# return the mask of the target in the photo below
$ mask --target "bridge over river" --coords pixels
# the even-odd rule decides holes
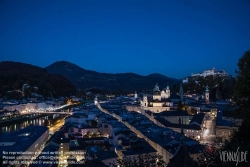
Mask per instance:
[[[31,111],[28,113],[33,114],[37,114],[35,113],[40,114],[58,114],[67,115],[71,115],[74,113],[72,112],[68,112],[54,111]]]

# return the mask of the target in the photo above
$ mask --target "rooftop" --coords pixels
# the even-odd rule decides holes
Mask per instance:
[[[39,139],[41,135],[42,135],[47,131],[48,134],[48,128],[44,126],[29,126],[25,128],[18,131],[0,135],[0,150],[16,152],[22,151],[26,151],[35,141]],[[11,145],[6,146],[7,143]],[[0,156],[2,153],[3,152],[0,152]]]
[[[51,142],[53,142],[57,144],[64,143],[69,143],[70,139],[69,138],[65,138],[64,132],[65,133],[64,131],[58,131],[54,133],[46,143],[47,144]]]
[[[235,127],[236,126],[235,123],[231,122],[233,121],[228,120],[224,120],[222,119],[223,115],[223,113],[219,111],[218,110],[217,115],[216,126],[220,126]]]
[[[149,146],[142,148],[143,149],[137,148],[128,148],[124,151],[122,151],[123,155],[126,156],[135,155],[142,154],[157,153],[157,152],[153,147],[149,145]]]
[[[104,151],[102,147],[95,146],[93,147],[88,147],[87,149],[87,153],[90,157],[92,156],[96,157],[97,160],[103,160],[115,158],[116,160],[118,157],[114,150]]]
[[[181,128],[181,124],[175,124],[170,122],[165,119],[160,117],[156,117],[155,119],[159,122],[166,127]],[[185,125],[184,123],[183,127],[184,129],[188,129],[201,130],[201,127],[197,125],[193,124]]]
[[[160,113],[154,113],[154,116],[188,116],[190,115],[186,112],[188,111],[178,110],[176,111],[164,111]]]
[[[51,145],[49,145],[43,149],[41,154],[35,159],[35,161],[39,161],[42,156],[57,156],[57,154],[50,154],[50,152],[54,152],[59,151],[59,146]],[[50,165],[53,164],[53,162],[55,160],[51,159],[46,159],[46,161],[50,161],[51,163],[51,164],[50,163],[46,164],[33,164],[29,166],[32,167],[53,167],[53,165],[52,166]]]
[[[204,118],[205,114],[203,113],[198,113],[200,114],[195,115],[190,122],[190,124],[195,122],[199,124],[202,124],[202,122]]]

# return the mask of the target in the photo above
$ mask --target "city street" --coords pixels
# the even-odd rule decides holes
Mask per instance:
[[[50,134],[53,134],[61,128],[64,124],[64,120],[60,120],[60,122],[54,125],[49,128]]]
[[[205,119],[205,127],[204,131],[202,135],[203,139],[201,143],[213,143],[211,142],[215,141],[216,138],[215,133],[215,127],[216,123],[215,118],[210,116],[206,116]]]

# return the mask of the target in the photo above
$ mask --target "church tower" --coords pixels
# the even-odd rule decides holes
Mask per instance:
[[[183,101],[183,89],[182,84],[180,84],[179,93],[180,99],[182,103]]]
[[[143,95],[143,100],[142,105],[144,108],[148,106],[148,102],[147,95]]]
[[[170,97],[170,93],[169,84],[167,83],[166,91],[167,97],[168,99]]]
[[[161,97],[162,95],[159,88],[158,83],[156,83],[155,88],[153,90],[153,100],[157,100],[161,101]],[[164,93],[164,92],[163,91],[163,93]]]
[[[167,90],[169,90],[169,84],[167,83],[166,91]]]
[[[207,84],[205,92],[205,100],[208,105],[209,102],[209,89]]]
[[[97,105],[98,104],[98,100],[96,96],[94,100],[94,105]]]
[[[160,91],[160,90],[157,82],[153,90],[155,92],[156,91]]]
[[[185,142],[185,136],[183,128],[183,119],[181,123],[181,127],[180,140],[180,144],[183,145],[185,144],[184,140]]]
[[[138,97],[137,92],[135,90],[134,98],[137,99]]]
[[[169,166],[195,166],[193,160],[190,156],[189,151],[188,153],[187,147],[185,143],[185,135],[183,129],[183,121],[181,125],[180,142],[180,146],[176,152],[173,156],[169,161],[168,167]],[[180,120],[179,121],[180,123]]]

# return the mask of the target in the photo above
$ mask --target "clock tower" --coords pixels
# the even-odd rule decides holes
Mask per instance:
[[[209,89],[207,84],[205,92],[205,101],[208,105],[209,101]]]

